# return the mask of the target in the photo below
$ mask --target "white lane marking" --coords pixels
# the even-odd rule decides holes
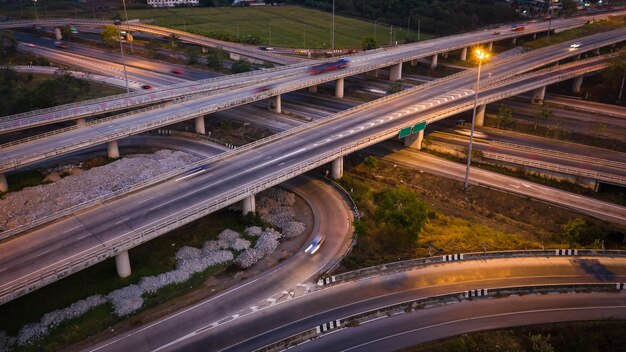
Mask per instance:
[[[36,255],[36,257],[39,257],[44,255],[52,251],[54,249],[49,249],[45,251]]]
[[[149,198],[145,198],[135,203],[137,204],[141,204],[150,200],[154,198],[155,197],[147,197]]]
[[[67,229],[61,233],[66,233],[71,231],[82,226],[83,225],[78,224],[80,225],[77,225],[68,229]]]

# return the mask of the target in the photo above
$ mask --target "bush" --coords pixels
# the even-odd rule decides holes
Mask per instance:
[[[251,71],[252,67],[251,63],[249,61],[242,59],[241,59],[234,62],[231,67],[231,72],[234,74]]]
[[[372,168],[376,168],[378,165],[378,160],[376,157],[372,156],[367,156],[364,160],[364,164],[369,167]]]

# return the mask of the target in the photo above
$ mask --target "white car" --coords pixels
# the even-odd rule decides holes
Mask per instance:
[[[323,235],[317,234],[310,243],[305,250],[305,253],[312,255],[316,253],[318,251],[325,239]]]
[[[582,45],[581,44],[580,42],[576,42],[578,43],[571,44],[570,47],[571,48],[578,48]]]

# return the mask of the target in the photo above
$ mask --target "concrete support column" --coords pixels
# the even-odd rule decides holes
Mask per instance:
[[[572,92],[576,94],[580,93],[582,84],[583,82],[583,76],[578,76],[580,77],[575,78],[573,83]]]
[[[343,98],[344,96],[344,78],[340,78],[336,80],[335,85],[335,97],[338,98]]]
[[[412,65],[410,66],[417,66],[418,61],[416,60],[411,60],[410,64]]]
[[[533,94],[532,103],[535,104],[540,104],[543,102],[545,95],[546,90],[546,86],[543,87],[539,88],[538,88],[534,90]]]
[[[109,158],[116,159],[120,157],[118,145],[117,141],[111,141],[107,143],[107,153]]]
[[[537,39],[537,33],[534,33],[533,36],[533,40]]]
[[[242,200],[242,204],[243,212],[242,210],[243,215],[246,215],[251,212],[255,212],[255,195],[252,195]]]
[[[465,61],[467,58],[467,54],[468,48],[466,47],[461,50],[460,59],[461,61]]]
[[[600,55],[600,48],[598,48],[594,50],[593,53],[593,54],[598,55]]]
[[[449,54],[449,52],[446,52],[442,53],[442,58],[447,59]]]
[[[116,267],[118,275],[120,278],[124,278],[130,276],[131,272],[131,270],[128,252],[127,250],[116,255],[115,258]]]
[[[436,54],[432,56],[431,60],[430,69],[435,69],[437,67],[438,55]]]
[[[274,99],[273,104],[271,101],[270,104],[270,110],[271,110],[277,113],[282,113],[281,100],[281,95],[278,95],[274,97]]]
[[[81,127],[82,127],[86,125],[86,121],[85,118],[80,118],[76,119],[76,126]]]
[[[582,55],[583,54],[578,54],[575,58],[575,60],[580,60]]]
[[[318,87],[319,86],[316,85],[308,87],[308,91],[311,93],[317,93],[318,91]]]
[[[513,37],[515,38],[512,38],[512,45],[516,45],[517,41],[517,37]]]
[[[56,40],[62,40],[62,32],[60,27],[55,27],[55,36]]]
[[[331,177],[336,180],[341,179],[343,175],[343,156],[341,156],[331,162]]]
[[[4,173],[0,173],[0,192],[6,192],[8,189],[8,182],[5,174]]]
[[[390,81],[394,81],[401,80],[402,76],[401,77],[402,71],[402,63],[400,63],[390,67],[390,71],[389,78]]]
[[[424,130],[420,130],[417,134],[412,134],[404,138],[404,146],[413,149],[420,150],[422,149],[422,145],[424,134]]]
[[[475,126],[483,126],[485,117],[486,104],[481,104],[483,105],[478,105],[477,107],[475,119]]]
[[[195,132],[198,134],[205,135],[206,133],[205,125],[204,116],[200,116],[195,118]]]
[[[488,49],[486,49],[490,52],[494,51],[493,50],[493,42],[490,42],[488,45]]]

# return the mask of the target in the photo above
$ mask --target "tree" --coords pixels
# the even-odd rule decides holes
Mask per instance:
[[[577,1],[575,0],[562,0],[562,13],[567,16],[570,16],[577,12]]]
[[[17,52],[17,43],[13,31],[3,30],[0,33],[0,63],[12,63],[13,60]]]
[[[196,47],[191,47],[186,51],[187,55],[187,65],[191,65],[196,64],[198,63],[198,59],[200,55],[200,49]]]
[[[584,219],[580,218],[576,218],[567,222],[567,223],[562,226],[562,234],[564,238],[568,241],[570,248],[573,243],[580,241],[582,239],[583,235],[586,231],[588,226]]]
[[[535,123],[534,126],[534,130],[536,130],[538,126],[539,121],[546,121],[553,117],[553,111],[545,107],[541,107],[541,109],[535,114],[534,119]]]
[[[145,45],[146,50],[148,50],[148,51],[152,57],[156,57],[158,52],[158,50],[160,50],[162,46],[162,42],[158,40],[154,39],[150,39]]]
[[[62,36],[65,40],[69,41],[72,39],[73,35],[73,33],[70,25],[66,25],[62,27],[61,28],[61,32]]]
[[[397,80],[392,83],[389,86],[387,90],[387,94],[392,94],[397,93],[403,90],[403,81],[401,80]]]
[[[553,346],[549,343],[550,337],[550,333],[546,336],[540,335],[542,334],[539,334],[535,335],[531,335],[532,347],[532,351],[535,352],[554,352],[555,350]]]
[[[213,68],[218,69],[223,67],[223,62],[219,54],[217,53],[210,53],[206,55],[207,64],[208,66]]]
[[[252,66],[250,62],[246,60],[242,59],[241,59],[234,62],[231,67],[231,72],[234,74],[238,73],[247,72],[251,70]]]
[[[103,29],[100,34],[100,36],[102,40],[106,46],[113,47],[117,45],[119,37],[118,29],[116,26],[112,25],[108,25],[103,28]]]
[[[499,106],[497,115],[496,116],[497,125],[496,128],[499,129],[501,125],[504,127],[509,127],[512,123],[512,112],[510,108],[508,106],[501,103]]]
[[[378,46],[375,39],[372,37],[363,37],[361,41],[362,50],[365,51],[374,49],[378,48]]]
[[[364,160],[364,164],[370,168],[376,168],[378,164],[378,159],[374,156],[366,156]]]

